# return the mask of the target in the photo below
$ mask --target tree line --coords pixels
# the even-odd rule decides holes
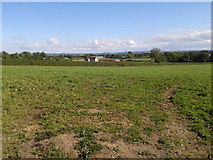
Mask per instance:
[[[35,52],[33,53],[26,51],[19,53],[15,52],[17,53],[10,54],[4,51],[2,53],[2,58],[3,60],[18,59],[25,59],[30,60],[28,59],[37,60],[63,60],[68,59],[70,60],[79,59],[81,58],[86,60],[89,56],[98,56],[94,54],[72,55],[73,54],[63,54],[57,55],[59,54],[53,55],[54,54],[49,55],[44,52]],[[102,56],[106,58],[119,59],[125,59],[140,58],[149,57],[149,53],[140,53],[134,54],[134,53],[130,51],[126,54],[113,54],[115,53],[109,54],[100,54],[100,56]]]
[[[153,48],[150,52],[150,57],[154,59],[154,61],[158,63],[161,62],[212,62],[212,51],[205,50],[201,51],[197,51],[179,52],[165,52],[161,53],[161,50],[158,48]]]
[[[144,53],[135,53],[131,51],[130,51],[126,54],[113,54],[115,53],[100,55],[105,57],[106,58],[119,59],[122,61],[134,61],[134,59],[138,59],[139,60],[143,58],[149,58],[153,60],[151,62],[161,63],[159,62],[212,62],[212,51],[205,50],[201,51],[176,52],[163,52],[158,48],[153,48],[150,52]],[[19,61],[19,63],[23,62],[28,64],[27,60],[28,61],[32,63],[34,63],[44,61],[50,61],[51,63],[54,61],[62,61],[59,63],[63,63],[68,63],[72,61],[77,61],[80,59],[83,61],[87,59],[90,56],[97,56],[93,54],[85,54],[79,55],[65,54],[53,55],[47,54],[44,52],[35,52],[33,53],[26,51],[20,53],[16,53],[10,54],[4,51],[2,53],[1,51],[2,61],[3,59],[2,64],[6,64],[10,63],[11,65],[16,62]],[[36,62],[32,61],[36,60]]]

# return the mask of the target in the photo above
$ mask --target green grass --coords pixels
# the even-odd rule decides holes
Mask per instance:
[[[89,126],[83,126],[75,128],[75,132],[77,135],[77,137],[82,138],[75,146],[75,150],[76,149],[80,151],[79,158],[87,158],[91,155],[102,149],[102,146],[96,142],[96,138],[94,137],[93,133],[97,133],[98,131],[96,129],[92,128]]]
[[[170,148],[171,147],[169,141],[167,137],[161,137],[158,139],[158,143],[157,148],[159,149],[166,148]]]
[[[150,66],[114,67],[86,67],[32,66],[3,66],[3,131],[5,138],[5,147],[3,151],[5,157],[17,157],[18,153],[18,146],[23,143],[32,140],[38,141],[72,131],[84,139],[75,147],[82,151],[83,157],[93,154],[102,148],[93,136],[96,133],[102,132],[112,134],[115,138],[122,138],[131,143],[144,143],[147,141],[139,134],[144,133],[149,135],[155,132],[167,122],[169,115],[160,110],[158,112],[156,107],[162,105],[163,101],[162,94],[170,87],[178,86],[172,98],[172,102],[176,105],[179,112],[190,120],[190,127],[194,131],[206,142],[210,142],[211,134],[211,118],[212,114],[211,99],[211,64],[198,64],[194,65],[172,65]],[[90,113],[86,111],[80,112],[75,111],[81,109],[91,109],[104,110],[104,112],[96,113]],[[35,131],[28,131],[27,128],[34,125],[39,125],[40,129]],[[90,126],[87,128],[81,126],[83,126]]]

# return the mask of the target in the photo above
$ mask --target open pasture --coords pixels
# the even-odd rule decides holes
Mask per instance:
[[[153,157],[204,158],[211,157],[210,148],[211,133],[210,135],[212,110],[211,105],[211,64],[199,64],[193,65],[188,65],[135,66],[131,67],[91,67],[27,66],[3,66],[3,135],[4,139],[3,144],[3,157],[37,158],[41,157],[48,158],[63,158],[72,157],[91,158],[99,157],[103,158],[118,157],[139,157]]]

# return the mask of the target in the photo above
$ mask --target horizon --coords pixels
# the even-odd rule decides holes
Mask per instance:
[[[3,50],[2,52],[5,52],[9,54],[14,54],[18,53],[19,54],[23,52],[30,52],[31,54],[39,52],[39,53],[44,52],[46,54],[54,54],[58,55],[62,54],[60,55],[66,54],[81,55],[92,54],[96,55],[98,54],[102,55],[107,54],[126,54],[130,51],[135,54],[148,53],[151,51],[149,50],[131,50],[125,51],[105,52],[52,52],[36,51],[32,52],[25,50],[24,50],[20,52],[15,52],[11,53]],[[170,52],[194,52],[209,51],[213,51],[210,49],[199,49],[201,50],[197,49],[199,50],[161,50],[161,53]]]
[[[151,49],[154,49],[152,48],[149,50],[134,50],[118,51],[109,51],[103,52],[105,51],[101,52],[53,52],[37,51],[33,51],[23,50],[19,52],[8,52],[4,50],[1,51],[3,52],[7,52],[9,54],[13,54],[17,53],[19,54],[23,52],[31,52],[29,53],[44,52],[46,54],[114,54],[118,53],[118,54],[122,53],[126,53],[130,51],[137,54],[137,53],[142,52],[147,52],[145,53],[150,52]],[[185,49],[181,50],[182,49],[178,50],[161,50],[162,54],[164,52],[183,52],[198,51],[212,51],[212,49]],[[156,48],[158,48],[157,46]]]
[[[167,2],[158,2],[154,3],[144,2],[129,2],[125,3],[117,2],[95,2],[91,3],[87,2],[53,2],[49,3],[43,2],[21,2],[2,2],[3,36],[3,50],[10,53],[26,51],[33,52],[39,52],[43,51],[49,53],[93,53],[139,51],[148,51],[155,47],[165,50],[171,51],[178,50],[211,50],[211,2],[175,2],[171,3]]]

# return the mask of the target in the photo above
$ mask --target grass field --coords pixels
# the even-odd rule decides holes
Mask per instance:
[[[153,157],[206,158],[212,156],[210,148],[211,136],[210,132],[212,123],[211,120],[212,113],[211,102],[211,64],[197,64],[195,65],[173,65],[151,66],[119,67],[59,67],[55,66],[51,67],[39,66],[3,66],[3,135],[4,139],[3,144],[3,157],[40,158],[38,157],[51,158],[63,158],[72,157],[91,158],[99,157],[103,158],[118,157]]]

